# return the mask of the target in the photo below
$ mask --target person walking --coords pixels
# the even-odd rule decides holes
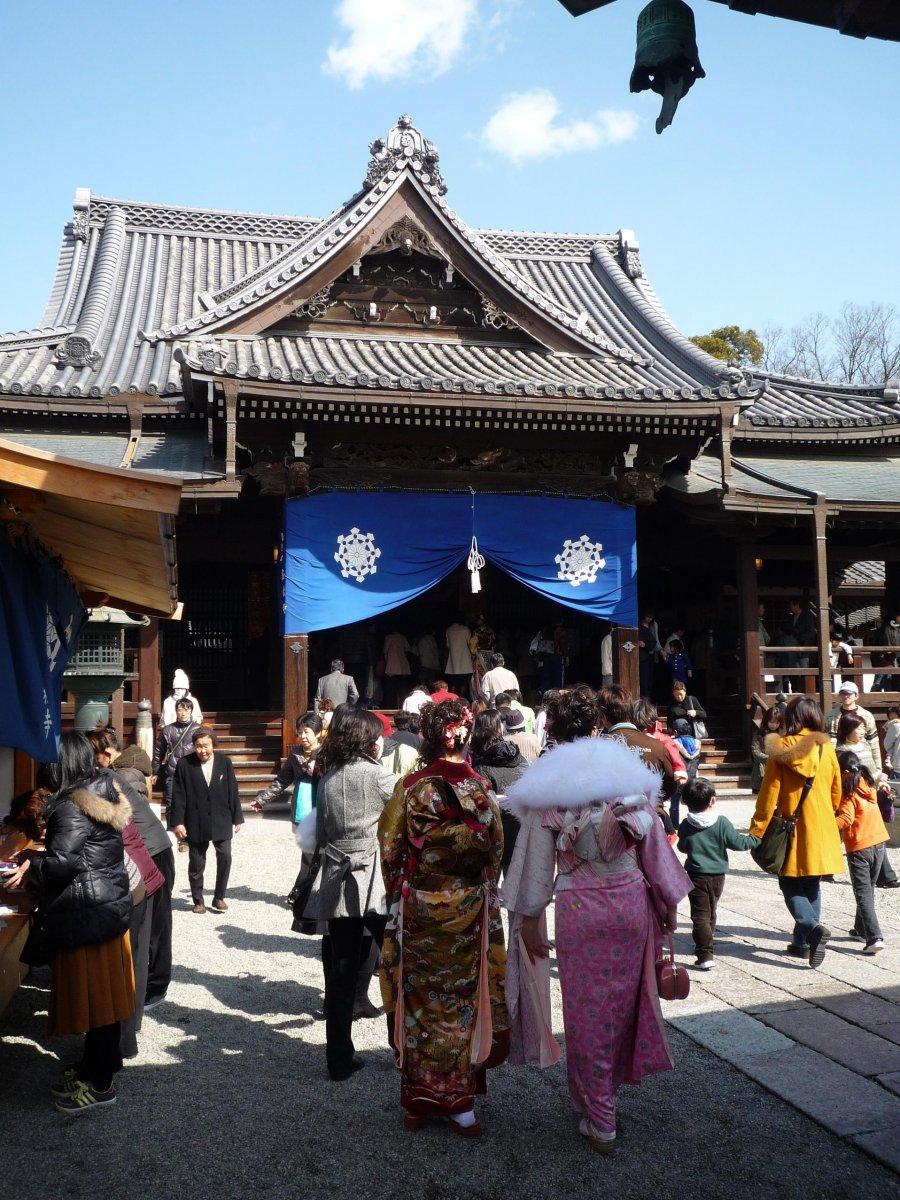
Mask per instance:
[[[455,693],[462,696],[471,696],[471,684],[474,667],[470,645],[472,633],[469,627],[462,622],[458,621],[446,628],[445,637],[447,656],[445,671],[449,681],[449,687]],[[446,690],[448,684],[444,684]]]
[[[686,784],[681,796],[689,814],[679,825],[677,849],[686,856],[685,867],[692,884],[689,900],[697,969],[707,971],[715,967],[714,938],[717,920],[717,906],[724,890],[725,876],[729,869],[728,850],[747,851],[759,844],[759,838],[739,834],[727,817],[714,811],[716,800],[715,788],[705,780],[695,779]]]
[[[171,693],[163,700],[160,725],[164,726],[172,724],[178,720],[176,712],[179,701],[187,701],[190,706],[190,720],[198,724],[202,723],[203,716],[199,701],[191,693],[189,676],[180,668],[174,671]]]
[[[761,785],[768,757],[765,742],[770,735],[783,733],[785,704],[776,703],[761,716],[758,726],[754,724],[750,747],[752,764],[751,775],[751,790],[756,793]]]
[[[228,909],[225,897],[232,859],[232,836],[238,834],[244,822],[233,765],[227,756],[215,750],[215,735],[212,729],[201,727],[192,734],[193,752],[179,762],[174,778],[172,820],[176,836],[187,842],[189,850],[188,876],[195,914],[205,914],[207,910],[204,900],[204,872],[209,842],[213,843],[216,856],[216,878],[212,907],[221,913]]]
[[[321,677],[318,682],[315,699],[315,708],[317,712],[322,712],[323,701],[330,701],[334,708],[346,703],[355,704],[359,698],[359,692],[353,675],[346,673],[344,661],[338,658],[331,661],[329,673]]]
[[[636,752],[640,759],[660,776],[662,787],[657,800],[657,811],[667,834],[674,839],[675,829],[666,807],[666,802],[672,800],[681,785],[675,774],[675,766],[668,750],[659,739],[638,729],[632,718],[633,706],[630,694],[621,684],[601,689],[596,698],[599,725],[605,735],[622,741]],[[687,775],[682,765],[685,780]],[[552,728],[552,707],[550,711]]]
[[[508,792],[508,804],[522,825],[503,889],[503,902],[510,915],[510,947],[507,976],[513,1062],[553,1062],[558,1056],[546,1020],[543,1040],[531,1015],[531,998],[537,990],[541,1002],[533,1007],[549,1017],[550,1009],[546,907],[555,899],[556,954],[562,993],[569,1093],[579,1119],[579,1132],[598,1152],[612,1151],[616,1138],[616,1095],[619,1085],[673,1067],[659,1005],[654,966],[662,933],[675,931],[677,904],[690,892],[691,883],[669,845],[654,811],[660,784],[660,776],[618,739],[596,737],[601,715],[591,690],[580,688],[551,699],[549,709],[555,743]]]
[[[699,739],[706,736],[706,730],[705,723],[707,719],[706,711],[695,696],[689,693],[687,685],[683,680],[677,679],[672,682],[671,695],[671,700],[667,708],[667,727],[670,733],[674,731],[676,720],[687,720],[690,724],[690,731],[693,736]]]
[[[81,1057],[50,1090],[57,1109],[69,1116],[116,1104],[115,1074],[122,1068],[121,1025],[135,1010],[135,981],[128,931],[132,902],[121,833],[131,818],[131,805],[117,790],[110,788],[110,772],[97,770],[90,743],[82,733],[64,733],[60,739],[57,762],[44,767],[52,793],[46,809],[45,852],[30,854],[4,883],[6,887],[16,888],[25,880],[38,891],[42,935],[49,951],[51,971],[49,1022],[51,1036],[85,1035]]]
[[[865,725],[865,737],[877,770],[882,771],[881,751],[876,722],[873,714],[858,703],[859,687],[853,682],[849,680],[840,685],[838,692],[839,704],[831,709],[825,719],[825,728],[834,743],[837,739],[839,723],[843,715],[850,714],[861,717]]]
[[[652,695],[654,670],[662,650],[658,634],[658,627],[651,610],[643,615],[638,630],[639,666],[639,678],[641,695],[649,697]]]
[[[519,827],[517,819],[502,806],[508,790],[524,773],[529,765],[514,742],[506,739],[506,731],[500,713],[495,709],[488,709],[474,718],[471,747],[471,761],[473,768],[487,780],[501,805],[501,813],[504,841],[502,860],[502,869],[506,870],[511,859]]]
[[[174,703],[174,720],[161,726],[155,743],[151,769],[150,784],[154,787],[162,776],[167,822],[169,829],[173,828],[171,817],[173,784],[176,768],[181,759],[193,751],[193,734],[202,726],[193,718],[193,700],[183,696]]]
[[[491,668],[482,675],[480,685],[482,694],[489,705],[494,705],[499,694],[512,691],[518,694],[519,690],[519,682],[516,675],[505,666],[504,655],[494,652],[487,657]]]
[[[316,812],[307,822],[313,835],[304,837],[303,850],[318,852],[321,865],[315,877],[302,919],[327,923],[328,946],[323,953],[325,976],[326,1066],[332,1081],[344,1081],[366,1064],[356,1053],[351,1033],[360,971],[369,959],[373,944],[380,948],[387,918],[384,888],[379,865],[376,831],[385,804],[397,780],[380,762],[384,730],[378,716],[365,709],[346,705],[336,708],[329,737],[320,757]]]
[[[868,768],[853,751],[842,751],[837,755],[842,781],[842,798],[838,808],[836,820],[847,855],[847,862],[856,905],[856,914],[851,935],[863,941],[862,954],[873,955],[884,949],[883,935],[875,909],[875,887],[881,871],[889,836],[879,808],[877,782]]]
[[[833,932],[821,922],[821,902],[820,883],[822,876],[842,873],[844,864],[835,816],[842,797],[840,772],[831,740],[825,732],[821,708],[815,700],[797,694],[786,704],[783,735],[771,734],[764,743],[768,757],[749,834],[761,839],[773,817],[796,818],[796,828],[778,883],[795,926],[786,952],[794,957],[807,958],[811,968],[820,966]]]
[[[110,768],[118,781],[124,783],[132,811],[132,818],[154,867],[159,874],[159,881],[146,866],[141,872],[147,887],[148,900],[146,965],[143,958],[138,969],[139,947],[135,944],[134,922],[130,925],[136,978],[139,985],[137,1009],[150,1010],[165,1001],[172,973],[172,893],[175,877],[175,861],[169,837],[150,805],[146,780],[152,767],[145,752],[138,747],[121,748],[115,731],[108,728],[88,735],[98,768]]]
[[[395,708],[401,707],[402,699],[407,693],[412,672],[408,656],[413,650],[404,633],[395,630],[386,636],[383,645],[384,676],[383,681],[385,691],[384,702],[386,707]]]
[[[446,1119],[454,1131],[469,1138],[481,1134],[473,1103],[476,1095],[486,1089],[486,1070],[505,1060],[508,1052],[508,1021],[503,990],[505,951],[496,884],[504,847],[500,811],[486,781],[465,761],[474,719],[465,703],[453,699],[425,709],[422,718],[424,768],[399,781],[377,827],[390,917],[383,942],[381,980],[390,1040],[401,1075],[401,1101],[406,1129],[418,1130],[429,1116]]]
[[[317,758],[323,739],[323,721],[315,712],[308,712],[297,719],[296,725],[297,743],[291,747],[290,752],[272,782],[257,793],[251,805],[254,811],[262,813],[266,806],[288,791],[291,795],[291,820],[296,823],[315,807],[315,770]],[[298,794],[299,787],[304,787],[306,795]]]

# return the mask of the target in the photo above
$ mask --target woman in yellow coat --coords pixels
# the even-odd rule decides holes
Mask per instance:
[[[822,710],[815,700],[798,694],[789,701],[785,714],[785,734],[766,737],[765,748],[768,759],[749,834],[761,838],[773,816],[790,817],[798,808],[806,779],[814,779],[801,809],[791,847],[778,882],[794,924],[793,936],[786,952],[796,957],[808,957],[810,967],[820,966],[832,931],[821,923],[820,877],[843,872],[844,863],[835,814],[841,801],[841,777],[836,755],[824,726]]]

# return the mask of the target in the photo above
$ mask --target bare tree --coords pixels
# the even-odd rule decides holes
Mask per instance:
[[[830,318],[821,313],[814,314],[794,327],[769,326],[762,331],[764,350],[762,365],[768,370],[777,373],[858,385],[881,385],[900,373],[900,313],[892,306],[874,302],[865,306],[847,302],[836,317]]]

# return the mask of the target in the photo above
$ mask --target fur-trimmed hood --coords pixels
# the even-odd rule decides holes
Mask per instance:
[[[799,734],[783,736],[778,734],[769,734],[765,740],[764,747],[769,759],[784,767],[792,769],[805,776],[814,775],[820,756],[819,747],[830,744],[829,734],[815,731],[805,730]]]
[[[106,825],[121,833],[132,817],[131,805],[120,789],[115,788],[119,801],[114,802],[85,788],[76,788],[68,797],[76,807],[97,823]]]
[[[625,798],[637,795],[654,804],[662,783],[659,775],[642,761],[637,752],[617,738],[587,738],[560,744],[533,763],[519,780],[509,788],[504,807],[519,817],[530,809],[559,808],[569,810],[580,809],[599,802],[620,802]]]

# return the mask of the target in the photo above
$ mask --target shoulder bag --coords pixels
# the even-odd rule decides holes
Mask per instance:
[[[796,828],[803,805],[808,796],[815,779],[815,774],[805,780],[798,805],[790,817],[783,817],[775,813],[772,817],[759,844],[751,849],[751,856],[760,868],[768,874],[781,875],[796,833]],[[820,747],[818,770],[822,757],[822,747]]]

